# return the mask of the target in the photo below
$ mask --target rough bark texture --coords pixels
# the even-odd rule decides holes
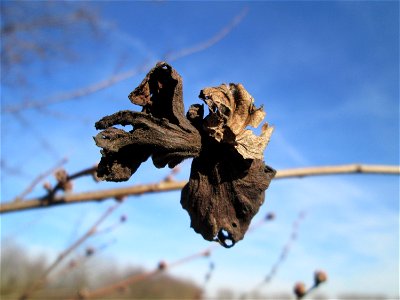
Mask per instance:
[[[257,109],[254,105],[254,100],[241,84],[222,85],[203,89],[199,96],[207,105],[210,111],[204,119],[204,105],[192,104],[185,118],[182,94],[182,80],[178,73],[167,64],[161,61],[150,71],[142,82],[129,96],[132,103],[142,106],[142,112],[122,111],[103,118],[96,123],[96,128],[103,130],[95,138],[96,144],[101,148],[102,158],[97,172],[99,178],[110,181],[127,181],[143,162],[151,156],[155,166],[159,168],[167,166],[173,167],[186,158],[193,157],[190,179],[182,191],[181,200],[182,207],[188,211],[191,219],[191,226],[207,240],[217,241],[225,247],[230,247],[243,238],[252,219],[264,201],[264,194],[276,172],[263,163],[263,153],[269,141],[273,129],[266,123],[262,126],[261,135],[257,137],[247,126],[258,127],[266,115],[262,108]],[[134,127],[129,132],[113,127],[117,125],[130,125]]]

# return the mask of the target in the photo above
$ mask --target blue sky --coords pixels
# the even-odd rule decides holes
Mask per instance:
[[[96,133],[93,123],[103,116],[124,109],[140,110],[131,105],[126,96],[142,81],[145,71],[92,95],[46,107],[46,111],[24,110],[20,115],[30,123],[27,129],[13,114],[4,113],[3,109],[28,99],[41,100],[56,94],[77,89],[146,63],[151,65],[173,51],[192,46],[210,38],[225,26],[244,9],[248,10],[244,19],[223,39],[208,49],[171,62],[184,79],[185,107],[199,102],[198,95],[202,88],[227,82],[242,83],[254,98],[256,105],[263,105],[267,113],[266,120],[276,128],[265,154],[266,163],[277,169],[308,166],[354,163],[399,164],[399,3],[395,1],[275,2],[92,2],[70,3],[71,8],[81,4],[100,13],[101,38],[88,38],[75,28],[70,46],[79,50],[80,60],[75,63],[54,58],[33,63],[28,72],[32,86],[20,88],[2,85],[1,146],[1,159],[7,163],[1,174],[1,201],[8,201],[20,193],[34,177],[50,168],[64,156],[68,156],[67,171],[74,172],[94,164],[99,160],[100,154],[92,139]],[[266,293],[280,291],[291,292],[292,286],[298,280],[310,281],[314,269],[325,269],[329,275],[329,281],[319,292],[332,296],[352,292],[398,295],[399,267],[399,179],[393,176],[348,175],[273,181],[266,194],[266,200],[255,222],[272,210],[278,218],[250,235],[230,250],[219,249],[211,256],[217,267],[207,288],[210,296],[223,286],[239,293],[246,292],[266,276],[290,235],[292,223],[301,211],[307,211],[307,216],[300,226],[299,238],[273,281],[260,291]],[[102,257],[111,257],[122,265],[127,263],[152,268],[161,259],[171,261],[200,250],[210,245],[189,228],[189,217],[179,204],[179,191],[131,198],[108,220],[111,224],[122,214],[128,215],[128,222],[111,234],[93,239],[91,243],[99,245],[108,239],[117,241],[102,253]],[[112,203],[104,202],[15,213],[1,216],[1,233],[3,238],[13,236],[16,241],[31,250],[32,255],[45,251],[53,257],[69,243],[76,232],[82,232]],[[82,191],[161,180],[169,173],[168,169],[156,169],[147,161],[127,184],[93,183],[88,178],[75,182],[75,191]],[[201,284],[209,265],[203,259],[171,270],[172,274],[192,279]],[[178,179],[188,179],[190,165],[189,161],[183,163]],[[23,3],[25,10],[34,16],[40,3]],[[41,139],[51,145],[44,150]],[[12,174],[11,168],[18,169],[21,174]],[[42,195],[39,187],[32,195]],[[49,71],[43,72],[43,63]]]

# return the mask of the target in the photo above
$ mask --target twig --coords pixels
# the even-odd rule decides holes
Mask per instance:
[[[37,184],[52,173],[58,168],[67,162],[68,160],[67,158],[63,158],[62,160],[58,162],[55,166],[41,174],[37,176],[25,190],[18,196],[13,200],[16,202],[23,200],[23,198],[31,192]]]
[[[273,278],[282,264],[286,259],[289,252],[293,244],[297,238],[299,229],[299,226],[301,222],[304,218],[305,216],[305,212],[300,212],[297,218],[294,222],[292,227],[292,231],[289,238],[287,242],[282,249],[281,253],[276,261],[273,265],[265,279],[255,286],[249,294],[252,293],[256,292],[258,290],[264,285],[268,284]]]
[[[12,175],[13,176],[17,176],[26,178],[30,178],[30,176],[20,169],[21,166],[17,167],[8,165],[8,163],[2,159],[0,159],[0,167],[3,172],[4,173],[2,174],[7,173],[8,176]]]
[[[23,127],[29,129],[35,137],[35,139],[43,148],[45,150],[56,159],[59,159],[61,155],[60,156],[56,148],[44,137],[40,131],[36,130],[35,126],[27,119],[18,112],[17,111],[14,115],[14,116],[18,122],[20,122]]]
[[[117,240],[114,239],[95,248],[93,247],[88,247],[85,251],[85,255],[78,256],[77,258],[73,259],[70,260],[68,264],[55,275],[54,278],[57,279],[63,278],[63,277],[74,269],[75,269],[80,265],[87,261],[88,259],[93,257],[95,255],[93,254],[98,254],[109,246]]]
[[[71,181],[80,177],[86,176],[87,175],[91,175],[95,177],[96,172],[97,168],[97,163],[95,166],[87,168],[67,176],[66,181]],[[56,186],[51,190],[50,190],[48,195],[45,196],[46,198],[51,199],[55,196],[56,192],[62,189],[63,184],[62,182],[58,182]]]
[[[44,286],[47,280],[48,275],[67,257],[70,253],[78,247],[86,240],[91,236],[96,233],[98,227],[121,203],[116,203],[116,204],[108,208],[105,212],[94,224],[90,229],[70,246],[60,254],[57,258],[45,271],[39,279],[34,282],[31,286],[27,288],[24,292],[19,298],[20,300],[24,300],[29,298],[34,292]]]
[[[276,174],[275,179],[279,178],[302,177],[308,176],[331,175],[337,174],[356,173],[383,174],[400,174],[400,166],[390,165],[379,165],[357,164],[348,164],[344,165],[329,166],[315,167],[311,167],[294,169],[290,169],[278,171],[277,176]]]
[[[181,181],[177,182],[164,182],[153,184],[131,186],[130,187],[96,191],[71,194],[65,194],[51,198],[46,197],[33,199],[19,202],[9,202],[0,205],[0,212],[2,213],[37,208],[49,207],[57,205],[93,201],[101,201],[110,198],[121,198],[130,195],[139,195],[147,193],[168,191],[181,189],[185,185],[186,181]]]
[[[306,285],[302,282],[299,282],[295,284],[293,291],[296,296],[298,300],[302,299],[307,296],[313,291],[318,288],[321,284],[327,281],[327,275],[324,271],[317,270],[314,274],[314,282],[312,286],[308,289],[306,289]]]
[[[219,31],[216,35],[205,41],[190,47],[179,50],[166,55],[165,60],[171,62],[183,57],[199,52],[211,47],[220,41],[232,31],[243,19],[247,15],[249,8],[244,8],[239,14],[232,19],[230,23]]]
[[[69,92],[61,93],[38,101],[27,100],[20,104],[7,106],[2,110],[6,113],[17,113],[23,110],[37,108],[41,108],[53,104],[78,99],[105,89],[117,83],[132,77],[143,71],[147,70],[153,66],[155,62],[151,61],[134,68],[113,75],[106,79],[82,88]],[[206,41],[193,46],[182,49],[172,53],[165,58],[171,62],[181,58],[207,49],[220,41],[231,32],[234,27],[237,26],[247,13],[247,9],[240,12],[240,14],[234,17],[232,21],[215,35]]]
[[[90,291],[84,290],[85,291],[80,291],[78,296],[71,299],[91,299],[96,298],[103,297],[112,293],[118,290],[123,290],[134,283],[142,281],[150,278],[165,271],[165,270],[184,264],[201,257],[210,257],[211,253],[215,250],[219,248],[219,244],[215,244],[201,251],[185,257],[172,263],[167,263],[163,261],[159,262],[158,267],[153,270],[143,273],[133,275],[115,283]],[[269,217],[265,217],[258,223],[250,228],[248,232],[252,232],[256,229],[259,228],[261,224],[265,223],[271,220]],[[214,268],[214,264],[210,261],[209,270],[205,277],[205,285],[210,278],[212,272]]]
[[[141,195],[147,193],[161,192],[179,190],[183,188],[187,182],[185,181],[165,181],[160,183],[141,185],[136,185],[128,187],[71,194],[66,194],[50,198],[46,196],[41,198],[34,198],[29,200],[18,202],[8,202],[0,204],[0,213],[5,213],[30,209],[48,207],[58,205],[94,201],[102,201],[110,198],[114,198],[137,195]],[[349,164],[351,165],[328,166],[292,169],[282,170],[278,171],[274,179],[314,176],[357,173],[362,174],[379,174],[400,175],[400,166],[379,165]],[[88,173],[92,169],[87,169]]]
[[[207,257],[214,247],[209,247],[207,249],[189,256],[169,264],[162,262],[159,263],[158,267],[151,271],[133,275],[122,280],[118,282],[90,291],[84,290],[85,291],[80,291],[78,296],[71,299],[92,299],[102,297],[110,294],[118,290],[122,290],[134,283],[139,282],[152,277],[165,271],[166,270],[188,262],[201,257]]]

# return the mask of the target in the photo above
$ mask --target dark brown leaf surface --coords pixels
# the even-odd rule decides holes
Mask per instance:
[[[129,95],[129,99],[134,103],[143,107],[142,112],[122,111],[103,118],[95,124],[96,129],[105,129],[95,137],[96,145],[102,148],[102,157],[97,174],[99,178],[110,181],[127,181],[141,164],[151,156],[155,166],[161,168],[167,165],[172,168],[186,158],[197,156],[201,148],[200,134],[185,117],[182,96],[182,79],[167,63],[158,63],[147,75],[141,84]],[[132,130],[128,132],[114,127],[115,125],[132,126]]]
[[[204,106],[197,104],[191,106],[185,118],[182,94],[182,79],[174,69],[164,62],[160,62],[148,73],[143,81],[129,96],[132,103],[142,106],[142,112],[122,111],[103,118],[96,123],[96,128],[103,130],[95,138],[96,143],[101,149],[102,157],[98,170],[98,178],[110,181],[127,181],[143,162],[151,156],[155,166],[159,168],[167,166],[172,168],[186,158],[193,157],[190,180],[182,191],[181,200],[182,207],[188,211],[191,219],[191,226],[207,240],[217,241],[225,247],[230,247],[243,238],[252,219],[264,201],[265,192],[276,171],[263,163],[263,153],[269,141],[273,128],[266,123],[262,126],[261,136],[256,136],[247,126],[258,127],[266,115],[263,109],[254,107],[254,100],[240,83],[202,89],[200,97],[209,107],[209,114],[204,118]],[[117,125],[132,126],[132,130],[127,131],[113,127]]]

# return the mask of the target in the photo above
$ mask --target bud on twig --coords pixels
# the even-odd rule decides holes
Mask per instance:
[[[92,247],[88,247],[87,249],[86,247],[86,256],[88,256],[88,257],[93,255],[95,251],[96,250]]]
[[[315,271],[314,278],[314,282],[315,286],[317,286],[326,281],[327,281],[327,274],[323,271],[317,270],[319,271]]]
[[[295,284],[294,288],[294,292],[298,300],[299,299],[300,299],[306,295],[306,287],[304,283],[303,282],[299,282]]]
[[[265,218],[267,221],[271,221],[275,219],[275,214],[273,212],[269,212],[265,217]]]
[[[67,173],[64,169],[58,169],[54,174],[55,177],[58,182],[58,187],[67,192],[72,191],[73,187],[73,184],[69,177]]]
[[[54,174],[55,177],[58,182],[63,182],[67,181],[68,177],[67,173],[66,173],[65,169],[58,169]]]
[[[158,265],[158,269],[161,271],[166,269],[167,267],[167,263],[164,261],[160,261]]]

